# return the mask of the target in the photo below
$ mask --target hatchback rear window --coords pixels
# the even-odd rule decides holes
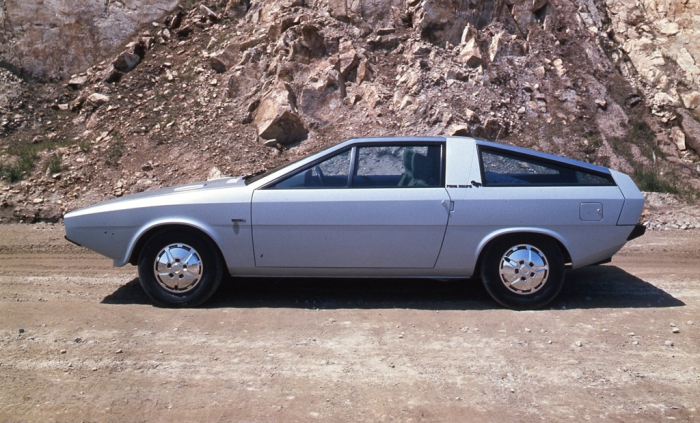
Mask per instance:
[[[611,175],[552,161],[541,159],[536,157],[489,148],[479,148],[482,173],[482,182],[484,186],[519,186],[524,185],[541,186],[615,186],[614,180]]]

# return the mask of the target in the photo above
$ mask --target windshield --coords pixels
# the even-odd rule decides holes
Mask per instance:
[[[307,158],[309,156],[304,156],[302,157],[287,163],[285,163],[274,168],[261,173],[244,176],[245,184],[248,185],[265,177],[271,174],[288,166],[293,165],[302,160]]]

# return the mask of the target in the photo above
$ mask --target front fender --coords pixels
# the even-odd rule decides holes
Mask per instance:
[[[131,237],[123,256],[113,261],[114,267],[120,267],[132,262],[132,256],[139,253],[140,249],[151,235],[158,232],[160,228],[173,227],[184,227],[202,232],[206,235],[215,243],[217,248],[221,251],[221,247],[222,241],[220,233],[211,226],[199,220],[187,217],[170,217],[166,219],[157,219],[146,223],[137,229]]]

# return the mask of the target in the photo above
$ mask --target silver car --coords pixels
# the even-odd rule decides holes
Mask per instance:
[[[645,200],[633,181],[625,174],[599,166],[529,150],[462,137],[355,138],[283,167],[258,176],[226,178],[136,194],[73,211],[65,215],[66,239],[114,259],[114,266],[137,265],[141,286],[156,304],[183,308],[199,305],[215,293],[225,272],[237,276],[464,278],[480,275],[489,294],[503,306],[516,309],[540,308],[554,299],[563,285],[566,267],[577,268],[607,262],[627,241],[644,234],[644,226],[637,224]]]

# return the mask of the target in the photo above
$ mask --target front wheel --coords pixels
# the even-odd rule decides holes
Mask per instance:
[[[481,273],[484,286],[494,300],[506,307],[520,310],[541,308],[553,300],[562,288],[564,279],[564,260],[561,252],[551,239],[542,236],[532,235],[513,235],[496,240],[486,249],[481,268]]]
[[[140,283],[147,294],[158,305],[170,307],[193,307],[201,304],[213,295],[217,289],[223,276],[223,262],[217,250],[210,241],[202,236],[192,232],[173,232],[158,233],[146,242],[139,256],[138,269]]]

